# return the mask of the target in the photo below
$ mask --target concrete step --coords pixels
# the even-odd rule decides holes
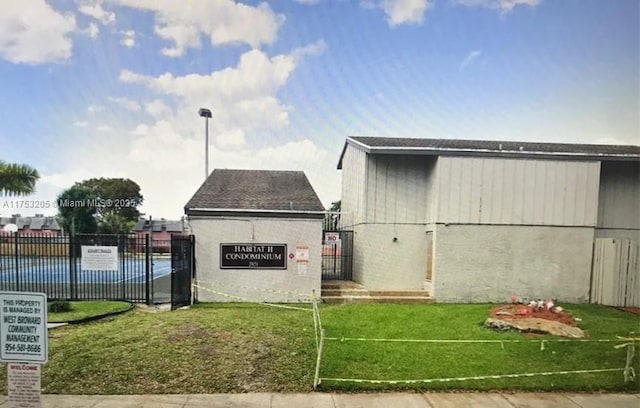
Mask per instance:
[[[333,289],[335,288],[327,289],[323,288],[321,291],[321,297],[328,296],[368,296],[370,292],[365,289],[355,288],[351,289],[347,288],[341,288]]]
[[[423,290],[369,290],[369,295],[373,296],[388,297],[400,296],[403,297],[407,296],[412,297],[430,297],[430,292]]]
[[[347,281],[324,281],[320,284],[322,289],[361,289],[365,288],[362,285],[355,282]]]
[[[391,303],[414,304],[426,304],[436,302],[433,298],[421,296],[346,296],[323,296],[322,299],[324,303],[345,304],[352,304]]]

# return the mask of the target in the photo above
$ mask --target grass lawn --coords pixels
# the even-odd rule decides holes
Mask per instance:
[[[130,307],[130,303],[117,301],[80,301],[76,302],[69,302],[71,306],[71,311],[67,312],[53,313],[49,312],[47,318],[48,322],[52,323],[73,321],[120,311],[126,310]]]
[[[62,327],[49,331],[49,363],[43,367],[42,386],[44,393],[85,394],[198,393],[266,391],[287,392],[307,392],[312,390],[316,356],[312,316],[310,312],[274,308],[253,304],[198,304],[190,309],[158,313],[138,309],[116,317],[85,324]],[[625,350],[613,350],[613,343],[546,344],[544,352],[538,344],[491,344],[411,344],[326,341],[320,377],[384,379],[415,379],[563,370],[624,367]],[[322,322],[328,336],[345,337],[438,339],[527,339],[518,333],[499,334],[481,328],[490,305],[436,305],[325,305],[321,307]],[[426,384],[408,387],[424,389],[465,389],[614,390],[621,391],[638,390],[638,380],[625,388],[621,372]],[[590,305],[562,305],[583,320],[582,326],[592,338],[613,338],[633,330],[640,332],[638,316],[609,308]],[[396,389],[408,386],[324,382],[320,385],[322,390]],[[3,366],[0,370],[0,392],[6,393],[6,371]],[[635,369],[640,374],[639,358],[636,352]]]
[[[478,344],[405,343],[342,341],[325,341],[321,378],[336,378],[386,380],[406,380],[461,377],[612,368],[625,367],[626,350],[612,348],[616,343],[546,343],[543,352],[538,342],[516,343],[501,343]],[[519,333],[497,333],[481,327],[491,305],[435,305],[420,307],[409,305],[361,305],[326,307],[322,310],[323,326],[328,337],[431,339],[454,339],[525,340],[533,338]],[[483,380],[474,380],[403,385],[352,383],[325,381],[320,387],[333,390],[426,389],[438,390],[453,389],[484,390],[506,389],[555,391],[560,390],[591,391],[596,390],[640,390],[638,382],[624,386],[622,371],[590,374],[578,374]],[[594,305],[563,305],[572,314],[583,319],[580,325],[590,339],[615,339],[617,335],[627,335],[631,331],[640,334],[640,320],[638,316],[611,308]],[[636,373],[640,372],[639,359],[637,350],[634,365]],[[534,338],[553,340],[554,336],[540,336]]]

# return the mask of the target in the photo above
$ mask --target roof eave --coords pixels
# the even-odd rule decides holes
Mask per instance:
[[[419,155],[454,155],[477,156],[511,157],[536,158],[568,158],[586,160],[640,160],[640,155],[634,154],[590,153],[568,152],[546,152],[507,150],[473,149],[441,148],[419,147],[395,147],[385,146],[375,147],[367,146],[368,153],[375,154],[396,154]]]
[[[342,168],[343,159],[346,152],[347,146],[347,145],[351,145],[367,153],[371,152],[371,147],[365,144],[354,139],[350,136],[348,136],[343,147],[339,160],[337,167],[338,170],[341,170]]]
[[[283,210],[248,209],[211,208],[200,207],[185,207],[185,213],[190,216],[199,215],[210,216],[233,215],[235,216],[250,215],[265,217],[269,216],[280,217],[285,217],[290,216],[293,218],[324,218],[326,211]]]

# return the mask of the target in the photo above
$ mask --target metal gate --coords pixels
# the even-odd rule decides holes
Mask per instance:
[[[180,307],[190,305],[192,293],[191,290],[192,284],[192,280],[195,276],[195,238],[192,234],[187,236],[172,236],[171,241],[171,309],[174,310]]]
[[[339,230],[341,231],[324,231],[323,237],[322,254],[322,280],[352,280],[353,248],[353,231]]]

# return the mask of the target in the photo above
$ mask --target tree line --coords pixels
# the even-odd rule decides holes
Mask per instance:
[[[138,208],[143,202],[143,197],[137,183],[127,178],[90,178],[76,183],[64,191],[57,197],[58,211],[56,217],[59,223],[64,230],[75,233],[121,233],[130,232],[141,215]],[[37,170],[27,165],[14,163],[8,163],[0,160],[0,195],[13,196],[22,196],[34,193],[40,176]]]

